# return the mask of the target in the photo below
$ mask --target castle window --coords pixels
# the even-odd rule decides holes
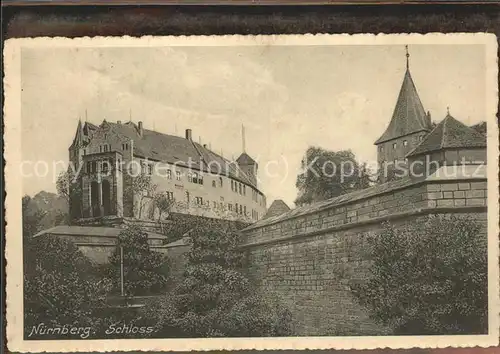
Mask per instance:
[[[86,155],[86,149],[83,149],[83,155]]]
[[[239,190],[239,194],[242,194],[242,187],[241,183],[238,184]]]
[[[170,200],[173,200],[174,199],[173,192],[167,191],[166,193],[165,191],[166,198]]]
[[[423,140],[423,136],[419,136],[418,140],[419,138],[419,141],[422,141]]]
[[[212,187],[216,187],[216,181],[214,181],[216,180],[212,181]]]
[[[378,147],[380,148],[380,152],[383,152],[384,151],[384,147],[382,146]]]
[[[193,173],[192,178],[192,182],[194,183],[198,183],[198,175],[195,171],[195,173]]]
[[[195,197],[195,203],[198,205],[203,205],[203,198],[201,197]]]
[[[407,147],[406,146],[408,145],[408,141],[406,140],[403,141],[403,146]]]
[[[231,180],[231,190],[234,191],[234,182],[235,181]]]
[[[245,204],[244,209],[244,214],[246,217],[247,213],[247,209]]]
[[[243,213],[243,209],[241,204],[240,203],[239,210],[239,214],[242,214]]]
[[[90,172],[94,173],[97,172],[97,163],[96,161],[92,161],[91,163],[91,167]]]
[[[166,172],[166,176],[168,179],[172,179],[172,171],[169,169],[168,168]]]
[[[247,186],[243,185],[243,195],[246,195],[246,187]]]
[[[229,203],[228,206],[228,210],[231,211],[233,210],[233,207],[231,203]]]
[[[203,185],[203,176],[201,173],[198,178],[198,183],[201,185]]]
[[[405,158],[405,164],[408,164],[408,158]]]
[[[397,147],[397,143],[393,143],[392,147],[393,145],[393,149],[396,149]]]
[[[122,146],[122,150],[128,150],[129,146],[128,143],[123,143]]]
[[[220,208],[222,211],[223,208],[223,204],[224,206],[223,202],[220,202]]]
[[[148,175],[152,175],[153,173],[153,166],[152,164],[148,164]]]
[[[188,182],[193,182],[193,175],[190,173],[188,173]]]
[[[102,147],[100,144],[99,148],[99,152],[102,153]]]
[[[187,190],[186,192],[186,200],[189,205],[190,202],[190,194]]]
[[[213,208],[216,209],[217,209],[217,202],[215,201],[213,201]]]
[[[235,210],[237,214],[239,209],[238,207],[238,203],[235,204]]]
[[[181,180],[181,175],[180,171],[176,171],[176,180],[179,181]]]
[[[219,184],[221,188],[223,185],[223,181],[222,177],[219,177]]]

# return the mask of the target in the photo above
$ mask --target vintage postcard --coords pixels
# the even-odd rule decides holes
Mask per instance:
[[[499,298],[498,92],[497,42],[494,34],[229,36],[11,39],[5,45],[5,102],[7,334],[10,351],[35,352],[260,349],[346,349],[495,346],[499,339]]]

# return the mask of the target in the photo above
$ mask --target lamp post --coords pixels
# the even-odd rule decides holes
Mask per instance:
[[[121,287],[121,295],[123,298],[124,294],[124,267],[123,250],[123,246],[120,246],[120,269]]]

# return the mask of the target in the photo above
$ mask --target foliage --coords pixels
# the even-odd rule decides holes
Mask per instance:
[[[76,176],[71,168],[68,168],[68,170],[60,173],[56,181],[56,188],[58,195],[66,199],[67,203],[68,203],[69,213],[70,214],[69,219],[83,218],[83,191],[81,185],[80,179]]]
[[[119,233],[117,246],[110,258],[109,265],[106,270],[109,277],[112,281],[116,292],[121,286],[121,252],[120,248],[123,247],[124,290],[125,294],[129,296],[142,295],[148,295],[152,293],[157,293],[163,290],[167,284],[168,264],[166,259],[162,254],[150,250],[147,233],[137,226],[133,225]]]
[[[166,193],[156,193],[153,198],[153,201],[154,205],[158,210],[159,211],[158,220],[161,220],[162,215],[165,214],[169,213],[174,205],[175,201],[174,200],[169,198]]]
[[[149,304],[144,311],[144,317],[154,318],[157,325],[157,336],[176,337],[250,336],[270,336],[287,335],[290,331],[290,313],[276,298],[261,296],[255,292],[251,283],[242,273],[244,258],[238,247],[238,236],[232,222],[214,220],[207,223],[199,224],[190,232],[191,248],[187,255],[187,264],[182,282],[162,298]]]
[[[131,176],[130,177],[130,181],[125,184],[124,191],[124,195],[133,200],[137,197],[138,204],[134,204],[134,215],[141,220],[143,211],[145,198],[152,198],[156,191],[157,185],[153,183],[150,175],[141,171],[140,173],[136,175],[132,173],[127,175]]]
[[[296,185],[299,191],[299,195],[294,202],[298,205],[307,204],[328,199],[357,190],[369,187],[371,182],[371,173],[365,163],[361,164],[357,161],[355,156],[350,150],[333,152],[325,150],[319,147],[309,147],[301,163],[302,172],[297,176]]]
[[[25,308],[25,331],[31,331],[31,327],[42,323],[62,326],[70,324],[77,326],[96,326],[101,321],[92,314],[93,309],[103,307],[105,303],[105,297],[110,285],[108,281],[97,277],[95,268],[85,256],[71,242],[55,237],[45,235],[35,238],[28,239],[25,248],[24,288]]]
[[[480,233],[480,226],[476,221],[459,217],[449,217],[435,216],[396,228],[387,222],[379,236],[372,239],[372,253],[373,260],[371,280],[362,284],[353,285],[353,291],[358,300],[370,310],[373,318],[394,329],[397,334],[470,334],[485,333],[487,329],[487,262],[486,239]]]

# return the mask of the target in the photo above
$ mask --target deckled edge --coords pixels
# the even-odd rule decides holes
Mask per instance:
[[[13,237],[6,236],[7,331],[7,346],[11,351],[30,352],[107,351],[191,351],[228,350],[337,349],[390,349],[464,347],[484,347],[497,345],[499,337],[498,329],[500,312],[498,256],[499,250],[499,239],[491,235],[499,235],[498,206],[498,126],[495,118],[498,106],[498,79],[497,42],[495,34],[475,33],[457,33],[451,34],[431,33],[427,34],[354,34],[259,35],[253,36],[236,35],[216,36],[178,36],[156,37],[151,36],[135,37],[83,37],[79,38],[49,37],[10,39],[4,43],[4,77],[5,99],[4,112],[5,170],[7,195],[5,204],[6,210],[6,235],[17,233]],[[355,41],[373,41],[372,45],[424,44],[422,40],[432,37],[432,44],[473,44],[472,39],[481,36],[486,49],[488,137],[488,174],[495,178],[488,178],[488,203],[489,295],[489,320],[490,334],[478,336],[342,337],[236,338],[184,339],[136,339],[45,341],[24,341],[22,327],[22,297],[17,295],[17,291],[22,291],[22,259],[22,243],[20,219],[22,186],[11,164],[20,161],[21,124],[20,115],[20,52],[22,46],[47,46],[47,41],[52,46],[107,46],[130,46],[173,45],[177,46],[196,45],[331,45],[353,45]],[[223,40],[222,44],[214,42]]]

